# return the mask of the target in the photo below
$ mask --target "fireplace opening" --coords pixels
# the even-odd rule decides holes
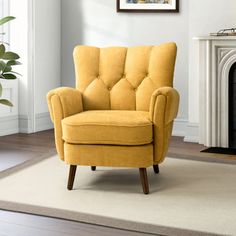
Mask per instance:
[[[235,148],[236,150],[236,63],[234,63],[231,68],[229,74],[229,103],[228,101],[229,107],[229,128],[228,132],[229,136],[229,148]]]

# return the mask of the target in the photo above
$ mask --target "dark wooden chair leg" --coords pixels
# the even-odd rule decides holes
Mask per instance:
[[[96,171],[96,166],[91,166],[91,170],[94,171]]]
[[[67,188],[68,190],[72,190],[73,188],[74,181],[76,172],[77,166],[73,165],[70,165],[69,176]]]
[[[149,186],[148,181],[147,172],[146,168],[141,168],[139,169],[140,175],[140,177],[143,189],[144,194],[149,194]]]
[[[153,165],[153,169],[156,174],[159,174],[159,165]]]

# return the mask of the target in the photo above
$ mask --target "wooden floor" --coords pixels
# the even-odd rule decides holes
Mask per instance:
[[[201,151],[206,149],[206,147],[202,145],[195,143],[184,142],[182,137],[172,137],[171,140],[169,150],[167,156],[177,157],[189,159],[194,159],[199,158],[200,160],[204,160],[204,158],[208,160],[212,158],[212,161],[217,160],[223,160],[221,161],[228,160],[236,160],[236,155],[232,155],[220,154],[211,153],[201,152]]]
[[[46,131],[28,135],[26,134],[18,134],[0,137],[0,172],[11,167],[15,166],[28,160],[38,158],[47,153],[55,150],[54,137],[53,130],[48,130],[50,131]]]
[[[147,234],[122,230],[89,224],[70,221],[33,215],[14,212],[2,211],[0,209],[0,236],[63,236],[61,235],[75,236],[79,235],[84,236],[96,235],[97,236],[106,236],[110,235],[115,236],[124,236],[122,235],[132,236],[151,235]],[[39,158],[46,153],[55,151],[54,138],[53,131],[51,130],[29,135],[23,134],[19,134],[2,137],[0,137],[0,171],[4,171],[4,170],[15,166],[31,159]],[[207,158],[212,157],[213,159],[217,158],[223,160],[227,159],[232,160],[236,160],[235,156],[217,154],[201,153],[200,151],[204,149],[204,146],[192,143],[185,143],[181,137],[172,137],[168,155],[178,157],[191,157]]]

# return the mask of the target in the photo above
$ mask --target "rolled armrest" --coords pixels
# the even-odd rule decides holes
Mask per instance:
[[[157,124],[164,121],[164,125],[168,125],[171,122],[176,118],[178,113],[179,103],[180,98],[179,97],[179,93],[174,88],[170,87],[162,87],[156,90],[155,90],[153,94],[152,94],[150,106],[150,116],[152,121]]]
[[[152,120],[154,128],[153,140],[154,148],[154,164],[158,164],[162,162],[166,155],[168,148],[173,126],[173,122],[176,117],[178,112],[179,102],[179,95],[177,91],[173,88],[169,87],[163,87],[156,90],[152,95],[150,105],[150,119]]]
[[[55,141],[56,145],[57,151],[61,159],[64,160],[64,142],[62,138],[62,128],[61,121],[65,118],[81,112],[83,111],[82,97],[80,92],[78,90],[71,88],[63,87],[52,90],[48,93],[47,97],[48,105],[50,113],[51,118],[54,124]]]
[[[80,92],[76,89],[66,87],[62,87],[53,90],[48,93],[47,98],[50,114],[52,120],[54,123],[56,110],[61,110],[62,119],[69,116],[76,114],[83,111],[82,97]]]

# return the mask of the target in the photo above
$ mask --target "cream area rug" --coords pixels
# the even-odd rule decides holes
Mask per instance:
[[[150,187],[150,195],[143,195],[137,169],[128,169],[104,168],[98,167],[96,172],[92,172],[89,167],[78,167],[73,191],[67,191],[68,166],[59,160],[57,156],[53,156],[35,164],[1,177],[0,182],[0,208],[4,209],[49,216],[78,221],[144,232],[165,235],[236,235],[236,165],[222,164],[168,158],[160,168],[160,175],[155,175],[150,167],[148,172]]]

